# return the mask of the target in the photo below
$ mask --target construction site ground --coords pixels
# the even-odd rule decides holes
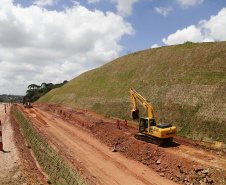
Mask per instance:
[[[169,184],[226,184],[226,152],[221,149],[210,148],[202,146],[191,140],[177,136],[172,144],[159,147],[153,144],[138,140],[134,138],[134,134],[138,132],[138,129],[129,124],[126,129],[121,121],[120,129],[117,129],[115,119],[111,119],[92,112],[68,108],[57,104],[35,103],[32,108],[25,108],[21,105],[17,106],[23,113],[41,137],[52,147],[75,169],[91,184],[124,184],[160,184],[164,185]],[[11,179],[18,178],[22,181],[27,183],[33,179],[33,184],[46,184],[48,178],[36,163],[31,151],[26,146],[25,139],[23,144],[20,144],[21,148],[25,147],[22,151],[19,147],[5,148],[11,153],[5,153],[0,156],[1,160],[5,160],[3,164],[11,169],[8,163],[15,163],[16,169],[15,175],[11,175]],[[5,156],[11,155],[14,149],[16,154],[12,156],[16,162],[12,162],[12,160]],[[30,153],[26,156],[26,160],[31,160],[30,166],[24,162],[25,158],[24,153]],[[11,142],[17,143],[16,137],[19,133],[16,132],[14,138]],[[7,174],[1,175],[1,179],[8,178]],[[4,117],[5,122],[3,126],[10,125]],[[6,170],[0,165],[0,173]],[[3,140],[8,139],[6,135]]]

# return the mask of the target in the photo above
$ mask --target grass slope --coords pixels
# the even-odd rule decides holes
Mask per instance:
[[[169,46],[135,52],[112,61],[96,69],[86,72],[75,78],[62,87],[51,91],[39,100],[41,102],[53,102],[63,104],[72,107],[92,110],[108,117],[126,118],[130,121],[130,111],[132,104],[130,99],[129,88],[132,87],[150,102],[154,108],[157,122],[170,123],[177,126],[180,135],[189,137],[195,139],[207,141],[216,140],[226,142],[226,106],[225,102],[226,86],[226,42],[204,43],[188,43],[180,45]],[[139,105],[141,115],[146,116],[144,108]]]

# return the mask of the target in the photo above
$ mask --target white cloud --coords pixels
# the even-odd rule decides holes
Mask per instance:
[[[40,7],[51,6],[55,3],[54,2],[53,0],[37,0],[33,2],[33,4],[39,6]]]
[[[133,4],[137,2],[139,2],[139,0],[111,0],[111,2],[113,2],[117,3],[117,10],[118,14],[124,17],[132,15],[133,8]]]
[[[162,47],[160,45],[156,44],[155,44],[151,46],[151,48],[155,48]]]
[[[99,0],[88,0],[89,5],[90,4],[95,3],[99,3],[101,1]]]
[[[192,25],[188,27],[181,30],[177,30],[176,33],[170,34],[167,38],[163,38],[162,42],[168,45],[181,44],[187,41],[198,42],[206,42],[221,41],[225,41],[226,39],[226,31],[225,33],[226,27],[226,21],[225,23],[226,17],[226,8],[224,8],[215,16],[211,16],[210,20],[203,20],[199,22],[198,26]]]
[[[173,11],[173,8],[170,6],[166,7],[155,7],[155,11],[158,13],[159,13],[164,16],[166,17],[170,11]]]
[[[19,5],[14,5],[11,0],[5,0],[0,9],[0,93],[14,93],[15,88],[20,87],[17,94],[24,94],[26,90],[27,85],[34,83],[40,84],[43,82],[49,82],[58,83],[66,80],[70,80],[76,76],[87,70],[97,67],[118,57],[118,53],[123,49],[118,43],[124,34],[133,35],[134,31],[130,23],[124,21],[122,17],[111,12],[104,13],[98,10],[90,11],[84,7],[77,3],[72,7],[60,12],[54,11],[49,11],[43,7],[33,6],[24,8]],[[14,89],[8,89],[10,83]]]
[[[205,1],[203,0],[176,0],[177,3],[183,8],[187,8],[191,6],[195,6],[203,3]]]
[[[199,42],[203,41],[203,37],[201,32],[196,26],[192,25],[187,28],[185,28],[182,30],[178,30],[176,33],[169,35],[167,39],[164,38],[162,41],[166,44],[168,45],[179,44],[186,42],[186,41]]]
[[[208,21],[204,20],[200,21],[200,25],[203,29],[204,30],[205,38],[210,38],[214,40],[225,41],[226,39],[226,8],[224,8],[215,16],[211,16],[210,20]]]

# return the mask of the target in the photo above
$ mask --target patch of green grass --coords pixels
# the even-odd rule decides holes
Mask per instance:
[[[192,48],[196,46],[197,45],[199,44],[197,43],[195,43],[188,41],[183,44],[181,44],[177,45],[177,49],[181,49],[186,48],[184,49],[188,48]]]
[[[214,80],[221,80],[226,79],[226,73],[222,72],[192,72],[187,74],[183,77],[179,77],[179,79],[198,79],[203,80],[201,79]]]
[[[101,104],[99,103],[95,103],[92,108],[93,111],[97,111],[101,108]]]
[[[133,78],[136,71],[137,70],[129,70],[131,71],[126,71],[122,73],[119,73],[118,76],[119,80],[123,82],[125,82]]]
[[[182,129],[177,133],[181,136],[185,136],[189,135],[192,131],[191,131],[190,127],[186,126],[182,127]]]
[[[147,55],[152,56],[156,56],[157,54],[157,52],[158,48],[153,48],[153,49],[149,51],[151,52]]]
[[[211,80],[211,79],[214,80],[226,79],[226,73],[224,72],[206,72],[203,74],[204,78]]]
[[[99,75],[93,78],[92,82],[90,83],[99,84],[97,85],[102,85],[107,83],[107,75],[106,74],[102,74],[100,75]]]

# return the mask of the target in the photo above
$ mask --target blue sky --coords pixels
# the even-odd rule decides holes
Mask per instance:
[[[187,41],[198,42],[226,41],[226,0],[81,0],[77,1],[65,0],[1,0],[0,13],[0,94],[4,93],[9,94],[25,94],[28,85],[34,83],[39,85],[43,82],[50,83],[57,83],[72,79],[85,71],[98,67],[128,53],[161,46],[180,44]]]

